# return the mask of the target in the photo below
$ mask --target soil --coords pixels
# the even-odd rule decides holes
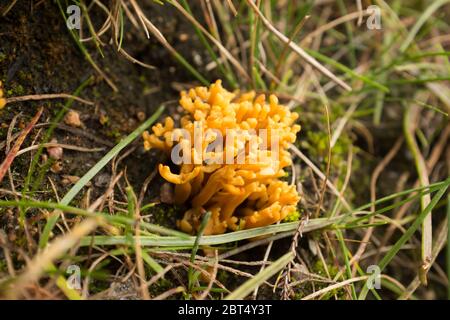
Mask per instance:
[[[33,198],[40,200],[52,200],[63,197],[74,183],[69,180],[82,176],[91,168],[115,145],[154,113],[161,104],[166,104],[165,113],[177,117],[180,110],[177,103],[180,90],[198,85],[193,76],[173,58],[165,48],[152,36],[148,39],[143,29],[136,29],[127,19],[124,28],[123,47],[131,56],[154,68],[149,69],[125,59],[112,44],[107,43],[98,50],[92,41],[83,43],[94,61],[119,90],[114,91],[87,60],[68,30],[63,17],[55,1],[19,0],[6,15],[2,14],[12,1],[0,1],[0,77],[6,97],[43,94],[74,93],[80,85],[88,81],[88,85],[81,90],[78,97],[94,102],[94,106],[75,101],[69,107],[79,113],[82,126],[74,129],[57,118],[69,103],[66,99],[43,100],[9,103],[0,112],[0,163],[4,158],[8,131],[13,118],[17,121],[12,133],[17,134],[26,126],[43,105],[44,111],[37,124],[25,141],[22,148],[54,139],[60,143],[86,148],[103,148],[100,152],[83,152],[65,149],[59,168],[54,167],[54,161],[49,161],[49,152],[44,150],[33,178],[38,184],[33,186]],[[387,112],[382,126],[372,127],[371,120],[364,123],[374,137],[373,151],[363,134],[357,134],[353,142],[362,156],[354,159],[354,168],[358,167],[359,160],[365,162],[357,170],[360,178],[350,181],[349,189],[354,190],[354,205],[367,203],[370,198],[367,186],[374,167],[390,149],[394,141],[402,131],[402,125],[398,118],[404,108],[400,105]],[[171,45],[203,75],[213,82],[217,78],[213,71],[205,71],[207,55],[191,24],[168,5],[160,5],[152,1],[142,1],[141,6],[145,14],[155,24]],[[129,153],[118,166],[117,171],[122,171],[138,195],[146,179],[154,173],[157,164],[163,160],[161,153],[144,151],[141,139],[137,139],[120,154]],[[105,192],[113,173],[111,161],[70,204],[85,207]],[[11,165],[12,182],[7,175],[0,183],[0,190],[14,190],[22,192],[35,150],[18,156]],[[410,153],[400,152],[380,183],[379,197],[394,193],[401,174],[412,162]],[[186,209],[168,204],[160,204],[146,212],[151,222],[172,228]],[[26,246],[24,235],[16,235],[18,228],[17,214],[10,208],[0,208],[0,227],[18,247]],[[133,284],[113,285],[100,276],[93,284],[97,292],[111,287],[113,298],[120,298],[123,292],[134,298]],[[145,193],[142,205],[160,200],[160,190],[164,182],[157,173]],[[28,217],[32,227],[30,231],[34,240],[38,240],[46,219],[31,209]],[[321,130],[313,126],[323,109],[311,112],[313,119],[301,114],[302,135]],[[266,247],[261,246],[232,257],[237,260],[255,261],[263,259]],[[246,279],[220,271],[217,278],[230,289],[235,288]],[[291,238],[274,242],[270,260],[289,250]],[[185,274],[168,279],[174,283],[159,283],[151,288],[154,296],[176,285]],[[91,16],[93,24],[98,30],[107,17],[99,10]],[[280,298],[269,287],[261,288],[259,298]],[[311,255],[307,238],[301,238],[299,250],[303,256]],[[239,266],[239,271],[257,273],[260,266]],[[119,184],[117,199],[125,199],[123,178]],[[106,268],[114,275],[117,269],[114,261]],[[53,122],[57,126],[49,137],[45,136]],[[1,198],[14,199],[0,191]],[[309,267],[320,273],[320,265]],[[0,249],[0,263],[6,259]],[[317,190],[305,183],[305,189]],[[411,175],[408,182],[412,183],[416,175]],[[38,171],[45,173],[40,180]],[[84,37],[89,36],[84,27]],[[193,12],[200,12],[194,5]],[[105,34],[102,41],[110,38]],[[195,15],[201,19],[202,13]]]
[[[179,87],[195,85],[187,73],[153,37],[146,39],[144,32],[133,30],[126,32],[123,46],[133,57],[156,68],[151,70],[144,68],[125,59],[110,45],[102,46],[103,58],[93,44],[85,44],[94,60],[119,89],[115,93],[98,75],[86,59],[67,29],[63,18],[56,4],[50,1],[41,2],[37,5],[32,5],[32,1],[19,1],[5,17],[0,18],[0,78],[3,83],[6,96],[16,96],[53,93],[73,93],[86,79],[93,77],[93,81],[80,93],[80,97],[95,102],[94,106],[86,105],[75,101],[70,108],[78,111],[84,127],[79,130],[58,126],[53,136],[60,143],[75,145],[88,148],[105,148],[103,152],[81,152],[64,150],[62,171],[56,174],[49,172],[49,176],[57,183],[61,183],[63,175],[81,176],[90,168],[114,145],[147,118],[164,102],[177,100]],[[170,42],[186,57],[198,56],[197,52],[190,47],[182,44],[187,41],[195,43],[190,34],[193,30],[178,16],[174,15],[168,6],[161,6],[152,4],[147,13]],[[0,140],[5,140],[10,121],[20,112],[18,122],[23,125],[28,122],[41,106],[46,107],[39,122],[51,122],[66,100],[43,100],[41,101],[13,103],[7,105],[0,113],[1,125]],[[148,175],[154,170],[155,160],[139,146],[125,161],[129,181],[138,189]],[[20,167],[19,163],[27,164],[18,157],[12,167],[14,173],[26,172],[28,167]],[[106,186],[103,182],[94,183],[96,192],[101,193]],[[62,195],[70,186],[57,184]],[[100,25],[105,17],[94,17],[93,22]],[[106,172],[102,172],[96,177],[104,180]],[[45,189],[50,187],[47,179],[45,185],[40,188]],[[4,6],[0,5],[0,11],[3,12]],[[13,132],[20,131],[20,128],[15,128]],[[27,139],[26,143],[30,143],[33,139]],[[125,29],[133,27],[125,25]],[[103,171],[111,171],[109,167]]]
[[[84,43],[97,65],[117,86],[119,92],[114,92],[86,59],[67,29],[65,22],[57,5],[51,1],[42,1],[35,4],[31,1],[18,1],[11,11],[0,19],[0,76],[6,97],[56,93],[73,94],[82,83],[92,78],[88,85],[80,92],[79,96],[96,104],[88,105],[75,101],[69,108],[79,113],[82,124],[82,128],[73,128],[57,120],[57,115],[68,101],[63,99],[31,101],[10,103],[0,112],[0,141],[6,141],[8,129],[13,118],[17,116],[17,124],[12,133],[19,133],[43,105],[44,111],[36,127],[25,140],[22,148],[44,141],[47,128],[56,120],[58,124],[48,141],[53,138],[59,143],[68,144],[86,148],[103,148],[102,152],[83,152],[64,150],[60,171],[47,170],[41,184],[34,188],[39,191],[32,196],[40,200],[55,200],[55,195],[51,184],[51,180],[60,198],[69,190],[72,184],[67,182],[67,177],[81,177],[114,145],[138,126],[163,103],[167,104],[165,114],[173,114],[176,110],[179,90],[197,85],[192,76],[172,58],[154,37],[147,39],[142,29],[138,31],[130,25],[126,25],[123,46],[131,56],[156,68],[148,69],[126,60],[110,44],[102,47],[104,58],[92,43]],[[172,45],[204,74],[202,51],[191,25],[167,6],[143,5],[146,14],[158,27]],[[134,149],[119,166],[118,170],[126,170],[127,177],[136,192],[140,190],[146,178],[152,174],[161,158],[161,154],[144,151],[141,138],[137,140],[125,150]],[[104,193],[110,180],[112,167],[110,162],[70,204],[83,207],[88,191],[91,201]],[[35,151],[17,157],[11,167],[15,190],[23,189],[24,180]],[[153,222],[174,228],[176,220],[184,210],[170,205],[160,204],[152,217]],[[144,197],[144,204],[159,198],[162,179],[156,174]],[[11,238],[15,238],[17,220],[9,209],[0,223]],[[237,287],[243,280],[226,274],[225,283],[233,283],[231,287]],[[6,176],[0,184],[0,188],[11,190],[10,180]],[[45,167],[48,155],[45,150],[37,166]],[[92,16],[94,25],[101,25],[106,17]],[[257,248],[251,251],[251,255],[264,256],[264,248]],[[31,230],[37,239],[43,225],[39,225]],[[109,285],[99,280],[94,285],[100,290]],[[256,272],[256,267],[248,267],[241,271]],[[0,13],[6,8],[3,2],[0,6]],[[248,252],[240,256],[245,259]],[[35,221],[42,220],[38,216]]]

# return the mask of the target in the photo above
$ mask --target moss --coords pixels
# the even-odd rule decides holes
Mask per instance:
[[[308,149],[310,156],[314,158],[318,158],[323,160],[322,166],[324,167],[328,161],[328,136],[327,132],[317,131],[309,131],[305,134],[307,139],[302,142],[301,147]],[[336,142],[332,150],[331,165],[334,167],[339,167],[343,163],[345,163],[350,147],[353,143],[351,139],[344,133],[343,133]]]
[[[30,73],[28,73],[22,70],[21,69],[18,73],[19,79],[22,81],[27,81],[31,82],[33,79],[33,75]]]
[[[119,129],[111,129],[113,130],[109,130],[106,134],[107,136],[115,139],[118,140],[122,137],[121,133]]]
[[[7,271],[7,267],[6,260],[4,259],[0,259],[0,274],[2,273],[6,273]]]
[[[219,269],[216,276],[217,280],[221,283],[227,288],[232,291],[237,288],[238,288],[241,283],[242,285],[242,278],[241,278],[236,274],[228,272],[224,270]],[[217,297],[218,299],[220,299],[220,293],[217,293],[217,296],[215,296],[213,293],[213,297]]]
[[[14,85],[9,89],[6,91],[6,95],[9,97],[14,96],[19,96],[24,95],[25,91],[24,87],[20,84],[16,85]]]
[[[329,274],[332,279],[338,274],[339,268],[331,264],[327,264],[328,274],[322,261],[318,260],[314,265],[311,271],[313,273],[323,277],[328,277]],[[294,293],[293,300],[299,300],[310,294],[313,290],[311,283],[312,282],[308,282],[304,285],[295,289],[298,290]],[[337,296],[338,300],[346,298],[345,297],[346,292],[344,288],[337,288],[339,289],[332,290],[326,293],[321,299],[324,300],[334,299],[335,296]],[[316,282],[314,288],[315,291],[318,291],[330,285],[327,283]]]
[[[300,211],[298,210],[295,211],[289,214],[284,218],[283,222],[294,222],[299,220],[301,215]]]
[[[341,133],[341,134],[332,149],[331,162],[331,172],[336,179],[335,184],[339,190],[342,188],[344,183],[347,170],[348,163],[347,159],[350,152],[353,153],[351,168],[352,172],[357,172],[361,167],[361,158],[356,156],[359,152],[359,148],[355,146],[352,137],[345,131]],[[328,135],[326,131],[314,129],[304,129],[306,138],[300,142],[300,148],[307,150],[308,157],[312,159],[318,159],[320,168],[325,173],[328,160]],[[347,187],[346,192],[346,199],[350,202],[353,198],[353,194],[351,189]],[[366,185],[366,181],[364,181],[364,185]]]
[[[149,291],[151,295],[152,296],[156,296],[174,287],[175,285],[170,280],[165,278],[162,278],[160,279],[149,287]]]
[[[221,283],[225,283],[229,282],[230,276],[230,274],[224,270],[219,269],[217,273],[217,280]]]
[[[177,286],[177,284],[169,278],[161,278],[150,286],[149,287],[149,292],[151,297],[155,297]],[[182,295],[178,294],[177,295],[173,295],[168,298],[169,300],[174,299],[182,299],[183,297]]]
[[[315,264],[313,268],[314,273],[318,274],[318,275],[326,277],[327,275],[327,273],[324,265],[322,261],[323,260],[318,260]],[[331,278],[334,278],[339,271],[339,270],[336,266],[332,265],[327,265],[327,268]]]
[[[152,208],[149,210],[152,215],[153,223],[160,225],[167,226],[175,228],[176,226],[176,221],[182,217],[183,210],[178,206],[173,206],[162,204]]]
[[[94,280],[90,282],[89,289],[91,294],[94,294],[102,292],[110,288],[110,283],[107,281]]]

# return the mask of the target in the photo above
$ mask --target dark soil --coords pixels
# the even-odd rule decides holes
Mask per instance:
[[[73,93],[88,77],[93,77],[94,81],[80,93],[80,97],[96,102],[94,106],[85,105],[75,101],[71,108],[79,112],[83,124],[82,133],[57,128],[53,136],[60,143],[70,144],[90,148],[105,147],[105,152],[88,153],[65,150],[62,171],[57,174],[49,173],[49,177],[60,183],[62,175],[81,176],[99,160],[107,150],[135,128],[164,102],[177,100],[180,86],[189,86],[195,83],[187,83],[191,78],[153,37],[146,39],[144,32],[138,32],[130,26],[129,31],[125,33],[123,46],[132,56],[145,63],[155,66],[154,71],[144,68],[125,59],[111,46],[107,45],[102,48],[104,59],[91,43],[85,44],[95,61],[120,90],[116,93],[102,80],[87,61],[66,28],[64,20],[56,4],[50,1],[45,1],[33,6],[31,1],[19,1],[5,17],[0,18],[0,78],[4,85],[6,97],[15,96],[52,93]],[[187,58],[198,55],[191,45],[185,46],[178,35],[188,34],[181,38],[185,41],[195,42],[189,34],[192,30],[180,17],[173,14],[173,10],[169,12],[167,6],[152,5],[148,10],[148,14],[175,47]],[[15,115],[22,113],[17,122],[24,124],[35,114],[40,106],[45,106],[45,111],[39,122],[52,122],[65,101],[60,100],[13,103],[7,105],[0,113],[1,126],[0,139],[5,140],[9,124]],[[138,190],[143,181],[154,169],[155,163],[147,153],[139,146],[125,161],[129,180]],[[29,154],[17,158],[12,167],[13,173],[26,173]],[[99,182],[95,191],[101,193],[106,184]],[[104,18],[93,16],[94,23],[101,25]],[[46,180],[41,188],[47,190],[50,186]],[[67,186],[58,185],[58,189],[63,193]],[[9,189],[7,178],[3,183]],[[0,13],[5,6],[0,4]],[[30,143],[33,139],[27,139],[26,143]],[[13,132],[20,131],[16,127]]]
[[[20,132],[42,105],[45,109],[37,126],[41,130],[33,130],[21,148],[44,141],[44,137],[50,124],[57,121],[58,125],[49,140],[54,137],[58,142],[88,148],[104,148],[103,152],[83,152],[64,150],[61,171],[48,170],[52,163],[48,162],[45,150],[39,162],[37,171],[43,172],[44,176],[33,197],[40,200],[55,200],[50,180],[54,182],[60,198],[72,187],[65,180],[66,176],[82,177],[109,150],[122,138],[131,132],[147,118],[163,103],[167,103],[166,114],[175,112],[180,89],[197,85],[188,74],[153,37],[147,39],[143,31],[137,31],[130,25],[124,36],[124,48],[135,58],[156,68],[150,70],[126,60],[110,45],[102,46],[103,58],[92,43],[85,44],[94,60],[118,88],[118,92],[114,92],[96,72],[86,59],[67,29],[63,18],[56,4],[50,1],[45,1],[32,5],[33,1],[19,1],[5,17],[0,17],[0,76],[6,97],[53,93],[72,93],[89,78],[94,79],[78,94],[81,98],[96,102],[93,106],[74,101],[70,108],[79,112],[83,125],[80,129],[72,128],[57,119],[57,115],[64,107],[66,100],[47,100],[10,103],[0,112],[0,141],[6,140],[9,125],[14,117],[19,116],[13,133]],[[142,6],[170,43],[188,60],[202,62],[201,51],[194,48],[200,47],[190,25],[167,6],[151,4]],[[147,177],[152,174],[161,158],[161,154],[145,152],[139,138],[125,150],[135,149],[119,166],[118,170],[126,170],[126,176],[137,194]],[[112,174],[111,163],[94,178],[92,182],[71,204],[83,206],[88,189],[91,201],[105,192]],[[32,159],[36,151],[16,157],[11,167],[15,190],[21,191]],[[173,227],[184,209],[162,204],[153,213],[153,222]],[[12,240],[17,239],[15,233],[17,221],[10,209],[0,223]],[[144,204],[159,198],[159,190],[163,180],[157,174],[146,192]],[[218,277],[225,276],[222,280],[232,288],[238,286],[244,279],[219,273]],[[107,288],[108,282],[96,280],[93,285],[98,291]],[[10,180],[6,176],[0,184],[1,189],[11,190]],[[260,247],[250,251],[253,256],[263,257],[265,249]],[[39,222],[37,227],[32,229],[36,242],[43,226]],[[100,26],[106,17],[93,16],[93,23]],[[256,272],[256,267],[246,267],[241,271]],[[161,284],[161,293],[168,288]],[[196,65],[201,73],[204,66]],[[6,5],[0,4],[1,13]],[[245,259],[247,252],[240,256]],[[41,220],[38,216],[35,221]]]

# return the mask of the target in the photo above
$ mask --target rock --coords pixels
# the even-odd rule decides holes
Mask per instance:
[[[65,116],[64,119],[65,124],[66,124],[72,127],[81,127],[82,123],[80,119],[80,116],[78,112],[74,110],[69,110]]]
[[[175,203],[174,202],[174,195],[173,186],[169,183],[164,183],[161,188],[160,191],[160,199],[162,203],[171,204]]]
[[[50,158],[55,159],[53,160],[58,160],[62,159],[63,155],[63,151],[62,147],[56,146],[52,147],[48,147],[47,149],[47,152]],[[53,139],[49,142],[56,144],[58,140],[54,139]]]
[[[143,112],[141,111],[137,113],[137,116],[138,120],[142,122],[145,121],[146,117],[146,114]]]
[[[58,173],[62,171],[63,167],[62,165],[62,161],[57,161],[52,165],[50,170],[54,173]]]
[[[95,183],[93,184],[97,187],[101,187],[103,188],[108,186],[110,182],[111,178],[111,175],[107,173],[101,173],[103,174],[99,174],[95,179]]]
[[[64,175],[62,180],[61,182],[65,185],[71,184],[75,184],[80,178],[80,177],[72,175]]]

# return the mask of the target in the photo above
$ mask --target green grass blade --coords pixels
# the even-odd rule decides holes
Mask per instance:
[[[424,78],[412,79],[402,79],[390,81],[387,82],[388,85],[392,85],[396,84],[398,85],[417,84],[422,84],[430,82],[437,82],[446,81],[450,80],[450,76],[439,76],[437,77]]]
[[[426,192],[428,193],[436,191],[440,189],[446,185],[447,184],[447,180],[442,181],[438,182],[425,186],[423,186],[409,189],[389,195],[379,199],[373,202],[368,203],[355,209],[351,212],[348,213],[350,214],[353,212],[358,212],[371,208],[372,205],[377,206],[382,203],[389,201],[402,196],[410,194],[413,192],[419,192],[419,191],[424,193]],[[409,198],[412,199],[416,197],[417,196],[413,196]]]
[[[328,64],[343,72],[347,74],[352,78],[356,78],[373,87],[377,88],[382,91],[387,93],[390,90],[385,86],[366,76],[358,74],[349,68],[342,64],[324,55],[323,55],[316,51],[308,49],[305,49],[310,55],[318,60]]]
[[[195,262],[195,257],[197,253],[199,246],[200,241],[203,235],[204,231],[211,216],[211,212],[209,211],[207,212],[206,212],[203,218],[197,235],[192,249],[190,258],[190,262],[193,263]],[[193,279],[193,270],[192,266],[189,266],[188,275],[188,284],[189,292],[191,292],[193,287],[194,282]]]
[[[345,266],[345,270],[347,275],[347,279],[351,279],[352,277],[352,272],[350,263],[349,258],[350,252],[345,243],[341,230],[336,230],[336,232],[335,233],[338,239],[342,252],[344,259]],[[356,300],[356,293],[355,288],[353,283],[350,284],[351,292],[351,296],[353,300]]]
[[[275,233],[288,232],[294,233],[298,226],[298,222],[293,222],[291,223],[282,223],[282,224],[237,231],[220,235],[203,236],[199,242],[199,246],[208,246],[225,244],[266,235],[271,235]],[[191,236],[187,238],[173,237],[141,236],[140,238],[142,246],[167,247],[184,247],[193,248],[196,238],[196,237]],[[123,236],[95,236],[93,237],[87,237],[81,240],[80,245],[83,246],[88,246],[92,243],[96,245],[126,245],[128,240]],[[327,219],[319,218],[317,219],[311,219],[305,227],[303,231],[304,233],[328,227],[338,220],[336,219]]]
[[[156,261],[144,250],[141,252],[143,260],[157,273],[159,273],[163,272],[164,268]]]
[[[195,67],[194,67],[181,55],[177,52],[172,52],[173,55],[176,60],[183,66],[195,77],[204,85],[207,86],[211,83],[197,71]]]
[[[68,29],[69,33],[76,43],[80,50],[83,54],[85,58],[91,65],[96,71],[115,92],[119,91],[117,87],[107,76],[99,67],[95,62],[90,54],[87,49],[81,41],[78,34],[74,30]],[[67,21],[67,17],[60,0],[57,0],[56,2],[59,8],[61,13],[64,20],[65,21]]]
[[[120,51],[122,47],[122,45],[124,34],[124,23],[123,10],[121,6],[119,6],[119,16],[120,32],[119,36],[118,51]]]
[[[445,193],[447,189],[450,184],[450,178],[445,181],[444,186],[438,191],[432,199],[429,205],[420,213],[415,221],[386,254],[382,259],[378,265],[380,272],[382,272],[402,247],[412,236],[422,223],[427,216],[432,210],[436,205]],[[366,282],[361,291],[359,298],[361,300],[365,299],[369,290]]]
[[[450,285],[450,193],[447,197],[447,221],[448,225],[447,246],[446,259],[447,275],[449,283]],[[450,286],[449,284],[447,288],[448,290],[448,300],[450,300]]]
[[[60,203],[64,205],[68,205],[84,186],[114,157],[124,148],[143,133],[142,132],[155,122],[164,110],[164,106],[160,106],[152,116],[112,149],[93,167],[77,182],[61,200]],[[50,234],[54,227],[59,217],[59,214],[53,214],[48,220],[40,239],[39,246],[40,248],[44,248],[47,244]]]
[[[238,87],[232,71],[227,68],[227,71],[225,68],[219,60],[216,54],[206,38],[198,27],[194,24],[193,25],[193,26],[197,35],[199,39],[205,47],[209,54],[213,60],[217,65],[220,71],[226,78],[232,87],[235,89]],[[187,12],[193,16],[192,10],[191,9],[187,1],[185,0],[181,0],[180,2]]]
[[[406,51],[414,40],[415,37],[421,28],[434,12],[447,3],[450,3],[450,0],[438,0],[436,1],[435,1],[425,10],[411,30],[405,40],[402,44],[400,48],[400,50],[402,53]]]
[[[110,223],[120,225],[133,226],[135,223],[135,219],[130,217],[117,214],[115,215],[110,215],[109,213],[95,212],[87,211],[87,210],[58,203],[37,201],[22,200],[18,201],[12,200],[0,200],[0,207],[6,207],[27,206],[33,208],[42,208],[56,210],[60,210],[60,211],[87,217],[99,217]],[[143,229],[153,233],[171,236],[182,239],[190,239],[191,237],[184,233],[161,226],[141,221],[140,224]],[[156,235],[150,238],[158,238]]]

